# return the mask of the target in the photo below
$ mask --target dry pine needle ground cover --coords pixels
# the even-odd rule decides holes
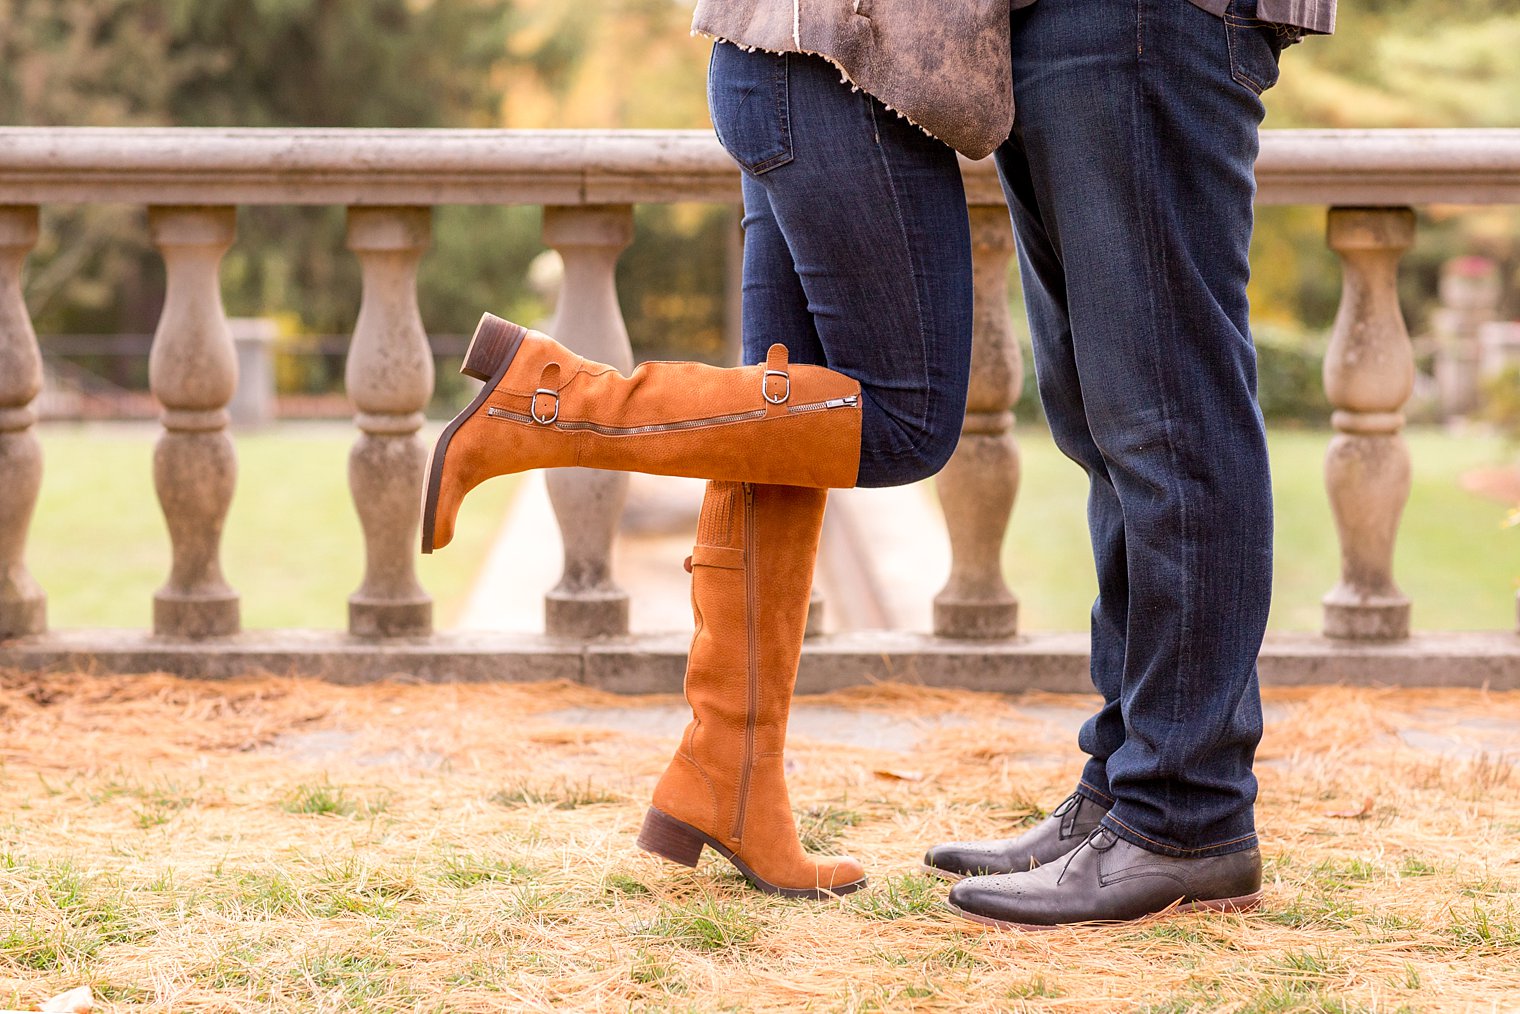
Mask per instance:
[[[944,838],[1001,834],[1061,799],[1078,771],[1070,732],[1023,706],[1054,701],[881,686],[830,696],[828,703],[900,716],[951,716],[926,727],[913,754],[794,741],[789,751],[794,801],[811,845],[855,852],[873,876],[871,889],[830,904],[775,900],[751,891],[711,854],[694,873],[637,853],[632,842],[650,790],[675,743],[669,738],[570,724],[550,714],[558,708],[642,704],[569,686],[340,686],[283,677],[205,683],[170,678],[8,674],[0,683],[0,1006],[25,1007],[81,982],[93,986],[104,1010],[212,1011],[783,1010],[1520,1010],[1520,774],[1494,753],[1455,757],[1410,748],[1395,732],[1436,714],[1520,726],[1520,694],[1331,689],[1276,691],[1260,769],[1268,887],[1263,910],[1248,916],[1162,918],[1137,925],[1024,934],[979,930],[943,909],[944,886],[915,872],[924,845]],[[312,756],[325,735],[344,748]]]

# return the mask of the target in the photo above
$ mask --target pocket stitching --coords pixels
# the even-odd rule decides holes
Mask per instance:
[[[776,121],[779,128],[781,149],[777,154],[746,168],[756,176],[790,162],[795,158],[789,116],[789,54],[782,53],[776,63],[773,87]]]
[[[1269,24],[1258,20],[1255,24],[1251,24],[1238,16],[1226,14],[1225,21],[1227,45],[1233,80],[1246,87],[1258,96],[1263,95],[1269,85],[1256,79],[1242,67],[1242,62],[1237,56],[1236,28],[1248,29]]]

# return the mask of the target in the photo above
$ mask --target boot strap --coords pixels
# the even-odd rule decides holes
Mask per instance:
[[[766,402],[775,405],[785,404],[790,398],[790,379],[787,371],[788,361],[788,351],[782,343],[775,343],[769,348],[762,380],[762,394]]]
[[[698,544],[694,546],[690,561],[693,566],[705,566],[723,569],[742,570],[744,565],[744,551],[738,548],[711,546]]]
[[[530,414],[534,421],[542,425],[550,425],[557,420],[560,409],[560,396],[558,391],[561,369],[558,363],[552,362],[545,365],[542,371],[538,387],[534,394],[530,408]]]

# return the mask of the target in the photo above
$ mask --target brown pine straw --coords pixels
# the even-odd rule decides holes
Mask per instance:
[[[695,872],[638,853],[632,843],[652,786],[675,746],[672,737],[555,719],[556,710],[680,703],[679,697],[625,698],[566,684],[342,686],[283,675],[208,682],[157,676],[10,673],[0,679],[0,1007],[25,1008],[74,985],[92,984],[105,1011],[528,1010],[1520,1010],[1520,693],[1329,688],[1270,689],[1259,814],[1269,884],[1262,911],[1244,916],[1175,916],[1124,927],[1082,927],[1035,934],[981,930],[943,909],[944,886],[916,874],[924,846],[947,838],[996,836],[1065,796],[1080,769],[1069,721],[1092,697],[995,695],[882,684],[803,700],[921,721],[919,745],[911,754],[794,739],[787,750],[794,807],[866,862],[873,888],[835,903],[782,902],[751,891],[711,854]],[[336,755],[311,754],[318,733],[350,735]],[[1447,745],[1441,753],[1401,739],[1413,728]],[[340,813],[291,812],[325,793]]]

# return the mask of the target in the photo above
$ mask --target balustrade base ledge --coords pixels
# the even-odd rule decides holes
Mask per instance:
[[[47,630],[47,612],[45,596],[0,602],[0,640],[9,637],[41,633]]]
[[[209,638],[235,635],[240,628],[240,598],[234,593],[215,595],[181,596],[161,592],[155,595],[153,606],[154,631],[162,632],[161,636],[179,636],[189,638]]]
[[[266,630],[201,641],[162,637],[139,631],[70,630],[0,641],[0,670],[136,673],[166,672],[189,677],[226,678],[251,673],[304,675],[347,684],[390,679],[413,682],[522,682],[568,680],[619,693],[679,693],[690,636],[682,634],[632,636],[586,641],[521,634],[453,632],[426,637],[368,640],[333,631]],[[807,694],[886,680],[1002,693],[1023,691],[1090,692],[1086,633],[1042,633],[1001,641],[962,641],[904,632],[866,632],[818,637],[807,641],[799,673],[799,691]],[[1335,641],[1314,633],[1269,636],[1259,661],[1262,683],[1280,685],[1344,684],[1386,686],[1520,688],[1520,635],[1507,631],[1467,633],[1417,633],[1406,641],[1389,643]]]
[[[433,613],[433,600],[427,596],[411,601],[372,601],[351,596],[348,603],[349,631],[358,638],[373,638],[403,636],[427,636],[432,633]]]
[[[630,613],[630,595],[620,589],[599,592],[591,591],[562,592],[555,588],[544,595],[545,630],[552,637],[576,639],[626,635],[629,631]]]

